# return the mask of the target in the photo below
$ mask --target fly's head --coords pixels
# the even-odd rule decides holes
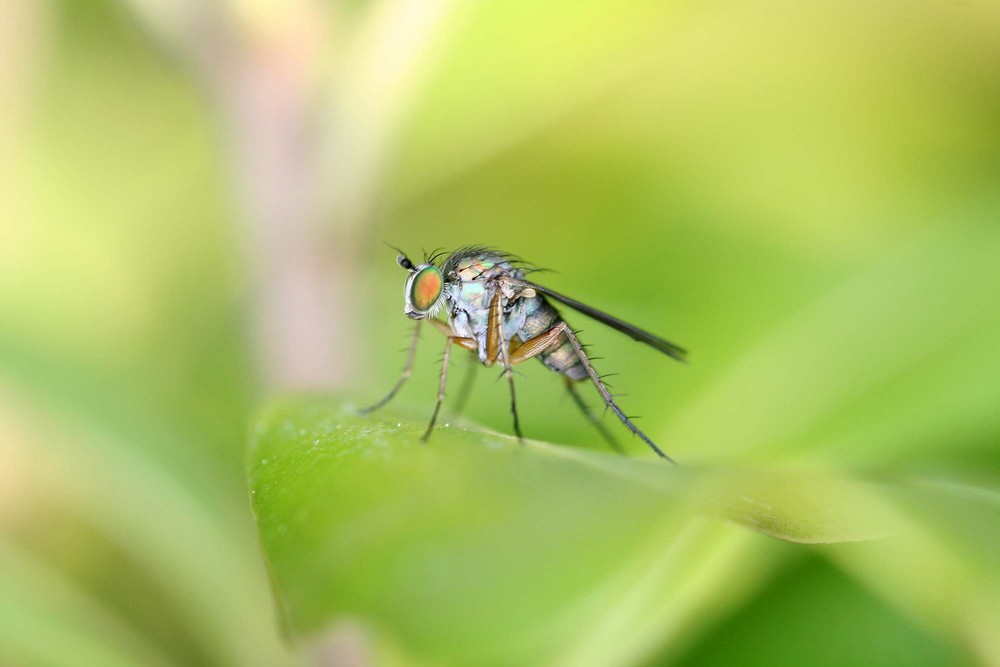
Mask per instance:
[[[431,263],[426,263],[414,265],[405,254],[400,253],[396,260],[398,264],[409,272],[404,289],[404,296],[405,300],[404,311],[407,317],[417,320],[435,316],[444,303],[444,279],[441,270]]]

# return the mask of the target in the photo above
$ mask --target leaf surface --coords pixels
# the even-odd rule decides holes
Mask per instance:
[[[384,634],[420,658],[458,665],[473,658],[493,664],[552,663],[583,639],[580,628],[592,627],[620,603],[622,591],[640,591],[653,563],[668,562],[679,572],[700,568],[718,545],[712,539],[763,539],[728,524],[734,522],[787,541],[815,543],[860,540],[885,534],[893,515],[876,486],[815,471],[707,470],[528,441],[523,447],[509,436],[468,428],[440,427],[426,446],[418,441],[425,424],[396,417],[360,417],[333,400],[316,398],[279,401],[264,411],[253,433],[249,465],[251,493],[261,539],[287,625],[294,636],[313,636],[340,618],[377,619]],[[616,631],[602,635],[602,645],[616,642]],[[668,583],[667,589],[679,590],[686,582]],[[610,624],[625,633],[630,623]]]

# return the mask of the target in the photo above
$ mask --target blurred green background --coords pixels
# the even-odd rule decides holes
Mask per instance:
[[[990,1],[689,3],[362,1],[6,0],[0,7],[0,663],[7,665],[273,665],[310,663],[317,653],[285,648],[247,502],[244,456],[248,423],[263,398],[282,391],[335,390],[362,404],[386,391],[403,363],[402,274],[384,240],[410,252],[479,243],[498,246],[554,270],[546,284],[674,340],[693,351],[689,366],[676,365],[616,334],[575,318],[630,411],[649,434],[682,463],[709,465],[824,465],[862,476],[915,477],[960,487],[991,509],[973,516],[937,507],[922,549],[900,569],[890,549],[794,547],[754,535],[752,548],[720,559],[732,588],[685,601],[618,664],[901,665],[1000,664],[997,511],[1000,467],[1000,5]],[[538,364],[518,379],[523,423],[528,436],[580,447],[603,447],[551,374]],[[427,334],[416,371],[398,402],[415,413],[432,409],[440,348]],[[467,414],[482,424],[508,432],[507,389],[482,372]]]

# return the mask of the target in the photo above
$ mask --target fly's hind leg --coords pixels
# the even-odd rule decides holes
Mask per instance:
[[[562,335],[566,336],[590,379],[597,389],[606,406],[611,409],[623,424],[634,434],[638,436],[659,456],[673,463],[673,459],[668,456],[626,416],[614,401],[612,395],[595,370],[576,336],[565,322],[561,322],[544,333],[522,344],[512,355],[512,363],[519,363],[540,354],[547,349],[558,344]]]
[[[626,416],[614,401],[612,395],[595,370],[577,338],[570,328],[563,321],[560,326],[576,352],[577,356],[602,398],[606,406],[612,410],[623,424],[634,434],[638,436],[659,456],[672,463],[677,463],[667,455]]]
[[[580,395],[575,386],[575,381],[567,376],[566,381],[567,390],[574,402],[585,416],[595,427],[611,448],[620,453],[625,454],[624,450],[617,440],[604,425],[601,420],[599,415],[592,411]]]
[[[521,344],[512,354],[512,364],[521,363],[538,355],[549,349],[557,347],[562,344],[562,335],[568,328],[563,322],[542,334]],[[612,448],[619,452],[625,453],[621,446],[609,431],[605,428],[598,415],[593,412],[585,403],[575,387],[575,381],[567,376],[566,381],[567,389],[574,402],[587,418],[597,429]]]
[[[414,326],[413,332],[408,354],[402,374],[395,384],[390,390],[387,395],[376,403],[372,405],[359,409],[359,414],[367,414],[381,408],[391,400],[411,375],[420,331],[421,320],[418,320]]]

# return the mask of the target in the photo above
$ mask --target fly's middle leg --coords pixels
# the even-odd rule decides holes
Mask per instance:
[[[519,442],[523,444],[523,436],[520,426],[516,405],[516,394],[512,367],[513,363],[512,359],[513,355],[509,342],[503,340],[503,320],[501,316],[501,294],[498,289],[491,300],[487,332],[487,365],[491,365],[494,360],[499,357],[503,363],[504,375],[507,379],[511,398],[511,411],[513,418],[514,432]]]
[[[451,409],[451,412],[456,419],[462,415],[469,399],[480,364],[477,354],[474,351],[467,355],[468,359],[468,363],[458,396]]]
[[[513,417],[513,421],[515,434],[519,442],[523,444],[523,435],[520,427],[518,414],[516,406],[516,398],[510,350],[508,345],[501,345],[501,354],[504,367],[504,374],[508,381],[511,399],[511,412]]]

